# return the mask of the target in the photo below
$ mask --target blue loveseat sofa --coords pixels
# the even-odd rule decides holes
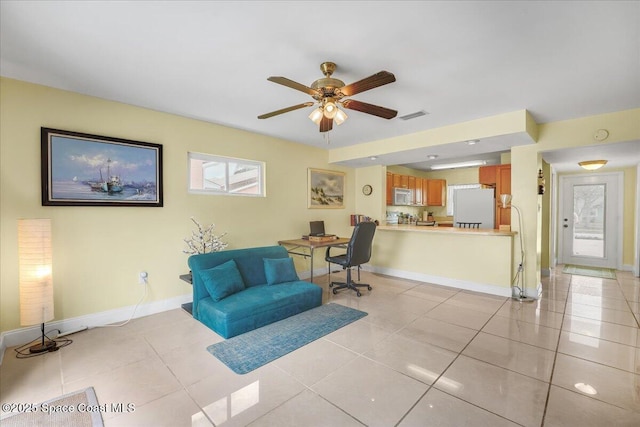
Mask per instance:
[[[229,338],[266,325],[321,305],[322,301],[322,290],[319,286],[299,279],[293,266],[293,262],[285,248],[277,246],[231,250],[189,256],[188,264],[192,272],[193,294],[193,317],[223,337]]]

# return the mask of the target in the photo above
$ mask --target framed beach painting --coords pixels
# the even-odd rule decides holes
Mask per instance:
[[[341,172],[326,170],[308,168],[308,208],[323,208],[327,209],[334,208],[344,208],[345,177],[345,173]]]
[[[162,183],[162,145],[103,136],[46,128],[42,127],[41,131],[42,197],[42,206],[136,206],[159,207],[163,206]]]

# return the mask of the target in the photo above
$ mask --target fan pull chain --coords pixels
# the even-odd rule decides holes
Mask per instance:
[[[326,132],[324,134],[325,143],[326,141],[327,145],[330,145],[331,141],[330,140],[330,131]]]

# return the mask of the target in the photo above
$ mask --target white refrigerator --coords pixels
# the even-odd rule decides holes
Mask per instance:
[[[480,223],[479,228],[486,229],[494,229],[495,207],[496,203],[494,197],[495,189],[479,189],[460,189],[455,191],[454,202],[454,227],[459,222],[476,223]]]

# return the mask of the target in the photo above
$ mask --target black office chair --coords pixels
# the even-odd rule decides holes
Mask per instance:
[[[376,225],[374,222],[360,222],[355,226],[350,240],[347,246],[347,253],[336,256],[330,256],[330,251],[331,247],[328,246],[325,259],[329,262],[340,265],[347,270],[347,276],[346,283],[340,282],[331,282],[329,286],[333,288],[332,293],[336,294],[339,289],[347,288],[356,291],[357,296],[360,297],[361,293],[358,288],[366,286],[369,291],[373,288],[367,284],[359,284],[352,281],[351,274],[351,268],[359,266],[369,261],[371,257],[372,247],[372,241],[375,233]]]

